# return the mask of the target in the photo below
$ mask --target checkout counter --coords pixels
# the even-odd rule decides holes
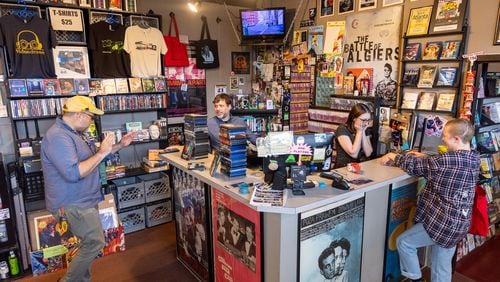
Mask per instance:
[[[305,196],[295,196],[288,192],[285,206],[254,206],[249,204],[252,193],[240,194],[238,188],[231,185],[238,183],[263,183],[264,172],[247,169],[247,176],[230,178],[218,172],[212,177],[208,170],[213,157],[192,161],[181,159],[180,152],[161,154],[162,159],[170,164],[173,184],[178,258],[199,280],[232,281],[325,281],[339,275],[347,275],[349,281],[385,281],[395,275],[387,272],[395,265],[398,269],[397,255],[395,261],[383,263],[390,257],[387,246],[393,245],[397,234],[391,234],[392,225],[407,225],[404,216],[397,216],[397,221],[391,222],[397,207],[403,215],[402,209],[410,206],[407,201],[401,206],[401,199],[391,199],[391,195],[399,195],[393,191],[411,191],[412,197],[416,194],[417,179],[394,167],[383,166],[376,160],[361,163],[362,176],[374,181],[358,186],[351,184],[351,191],[332,188],[329,184],[333,181],[314,175],[307,176],[309,180],[326,182],[326,187],[304,189]],[[320,269],[322,253],[341,245],[345,248],[345,240],[349,241],[348,254],[343,265],[339,266],[336,274],[324,274]],[[188,169],[188,162],[203,162],[208,169],[202,171]],[[352,174],[345,168],[335,170],[342,174]]]

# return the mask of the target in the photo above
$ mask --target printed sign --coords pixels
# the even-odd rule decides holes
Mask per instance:
[[[77,9],[71,9],[50,7],[48,9],[50,16],[51,25],[54,30],[71,31],[83,31],[82,11]]]

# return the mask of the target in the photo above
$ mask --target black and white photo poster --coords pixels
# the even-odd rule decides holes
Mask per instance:
[[[299,237],[300,245],[299,267],[300,271],[299,276],[301,281],[360,281],[361,277],[361,260],[365,201],[364,196],[361,195],[355,198],[351,198],[310,211],[301,214],[300,225],[300,233]]]
[[[372,90],[376,96],[381,96],[381,102],[382,106],[387,106],[394,107],[396,103],[397,87],[398,59],[400,55],[399,42],[400,27],[402,12],[402,6],[395,6],[386,8],[353,14],[347,17],[346,30],[346,35],[344,49],[344,69],[355,68],[373,68],[373,85]]]

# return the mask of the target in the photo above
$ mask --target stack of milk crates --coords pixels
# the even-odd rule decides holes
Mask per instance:
[[[118,216],[123,225],[125,234],[141,230],[147,227],[152,227],[172,220],[172,204],[171,189],[168,174],[161,172],[112,180],[114,186],[112,190],[115,195],[118,211]]]

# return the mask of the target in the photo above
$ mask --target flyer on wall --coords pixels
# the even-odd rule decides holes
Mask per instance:
[[[300,222],[299,247],[299,253],[298,266],[300,270],[299,277],[300,281],[361,281],[361,262],[363,231],[364,220],[365,200],[363,194],[356,197],[351,198],[310,211],[301,214]]]
[[[346,32],[349,36],[346,38],[344,46],[344,68],[373,68],[373,79],[372,88],[376,96],[381,96],[381,106],[395,107],[397,95],[397,80],[398,68],[400,36],[400,31],[402,12],[402,6],[392,6],[387,8],[352,14],[347,17],[346,28]]]
[[[175,219],[177,231],[176,233],[177,255],[178,259],[196,276],[203,281],[209,281],[209,267],[210,248],[209,241],[208,214],[206,202],[205,184],[178,168],[173,168],[172,175],[173,176],[175,204]]]
[[[167,113],[169,117],[177,117],[192,113],[205,114],[207,113],[206,100],[206,89],[205,70],[196,68],[196,59],[192,58],[189,58],[189,66],[183,68],[169,67],[166,71],[167,75],[168,95],[168,102]]]
[[[396,240],[398,236],[413,225],[413,218],[416,208],[418,182],[413,182],[402,186],[391,189],[390,194],[390,208],[388,217],[387,230],[386,249],[384,275],[384,281],[399,281],[401,276],[401,272],[399,264],[399,257],[396,245]]]
[[[261,231],[260,213],[216,189],[211,189],[212,203],[213,239],[215,281],[262,281],[261,255]]]

